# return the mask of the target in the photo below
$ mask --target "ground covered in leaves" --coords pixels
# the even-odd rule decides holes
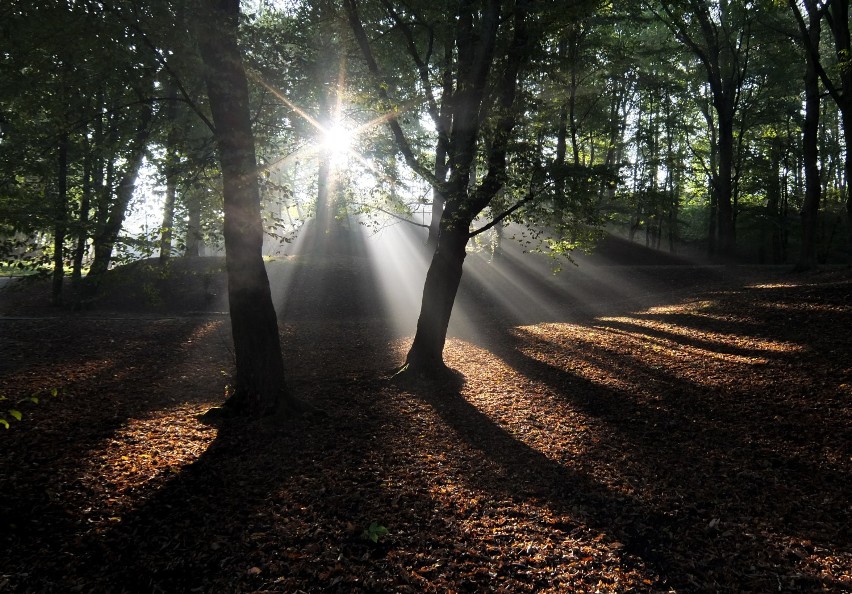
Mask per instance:
[[[31,293],[0,291],[0,404],[23,413],[0,437],[0,592],[852,592],[852,273],[848,268],[801,274],[776,269],[669,266],[608,268],[600,278],[622,278],[619,288],[566,271],[563,286],[582,286],[595,298],[550,295],[546,305],[510,308],[481,286],[468,286],[460,301],[467,323],[455,326],[445,356],[459,378],[438,384],[398,384],[386,372],[401,362],[410,339],[385,317],[367,272],[350,262],[340,268],[301,266],[288,281],[300,294],[280,307],[281,332],[292,391],[324,412],[300,418],[203,424],[197,416],[222,400],[231,366],[228,320],[219,310],[223,285],[214,265],[197,281],[200,293],[169,308],[148,288],[148,305],[123,295],[75,312],[44,308]],[[480,273],[500,264],[479,262]]]

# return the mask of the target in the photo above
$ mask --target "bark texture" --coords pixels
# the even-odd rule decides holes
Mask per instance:
[[[224,184],[224,233],[229,302],[236,368],[233,393],[225,405],[234,410],[260,416],[276,413],[292,403],[286,388],[278,325],[262,255],[263,235],[254,141],[250,119],[248,86],[237,43],[239,0],[206,0],[199,32],[199,46],[205,66],[205,78],[213,119]]]

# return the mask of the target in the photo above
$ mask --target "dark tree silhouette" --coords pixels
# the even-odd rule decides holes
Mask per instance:
[[[446,148],[447,180],[436,177],[430,169],[417,161],[401,127],[395,119],[388,121],[400,150],[413,170],[429,181],[444,200],[435,249],[426,277],[416,334],[404,367],[408,374],[430,376],[444,372],[443,352],[450,318],[462,275],[467,242],[476,233],[471,231],[471,223],[491,202],[505,184],[508,148],[518,116],[516,101],[519,78],[531,52],[532,43],[529,28],[532,17],[541,7],[541,3],[529,0],[518,0],[514,2],[464,0],[457,4],[451,45],[455,48],[455,59],[448,71],[444,71],[443,102],[448,112],[437,118],[440,145]],[[356,0],[346,0],[345,7],[358,44],[377,83],[382,77],[369,40],[361,21]],[[484,160],[488,170],[478,184],[471,183],[471,171],[479,149],[485,150]],[[488,123],[490,136],[483,149],[479,146],[484,134],[483,113],[493,114]],[[389,98],[380,83],[376,90],[385,101]],[[405,27],[401,18],[392,11],[391,15],[400,27]],[[414,48],[410,45],[410,51],[415,59]]]
[[[276,315],[262,255],[263,236],[255,150],[250,118],[248,85],[237,41],[239,0],[207,0],[198,30],[199,46],[205,67],[205,78],[215,131],[224,184],[224,233],[229,302],[236,366],[234,392],[226,403],[228,408],[257,415],[269,415],[288,408],[294,403],[287,390]]]

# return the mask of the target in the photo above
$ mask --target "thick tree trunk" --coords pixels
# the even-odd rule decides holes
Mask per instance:
[[[225,221],[224,232],[230,313],[236,363],[234,392],[226,404],[231,409],[256,415],[269,415],[282,410],[292,403],[286,388],[278,325],[262,255],[263,234],[254,142],[250,119],[248,86],[236,38],[240,0],[208,0],[204,5],[210,12],[204,15],[206,22],[199,27],[199,44],[205,67],[205,75],[223,176]]]
[[[443,351],[453,306],[461,280],[468,238],[468,225],[463,222],[449,222],[446,216],[442,221],[440,237],[425,279],[420,315],[414,340],[406,359],[407,371],[416,376],[434,376],[444,370]]]
[[[445,205],[445,199],[443,193],[437,188],[433,188],[431,216],[426,245],[428,250],[433,250],[437,248],[440,232],[441,220]],[[446,149],[439,141],[436,148],[435,179],[441,182],[445,181],[448,171]]]

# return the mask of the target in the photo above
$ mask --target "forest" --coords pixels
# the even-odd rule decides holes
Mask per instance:
[[[0,591],[26,592],[852,592],[852,267],[852,51],[848,0],[45,0],[8,0],[0,12]]]

